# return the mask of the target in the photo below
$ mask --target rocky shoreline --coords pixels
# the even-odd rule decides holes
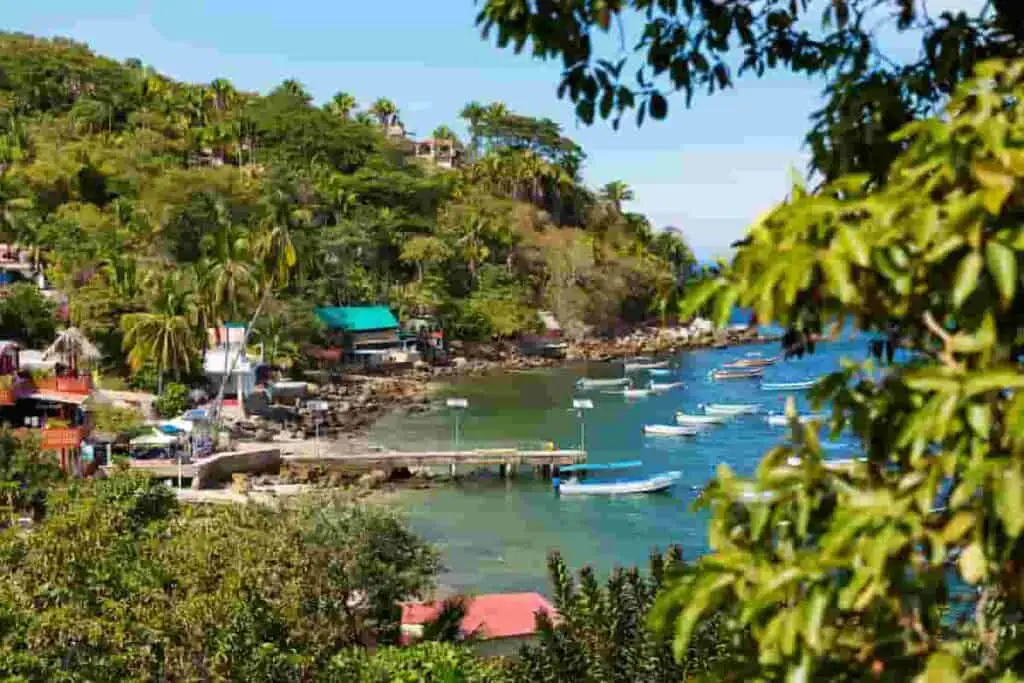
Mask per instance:
[[[640,331],[614,339],[591,339],[569,343],[565,358],[549,358],[523,355],[515,344],[504,342],[485,344],[453,344],[454,360],[450,365],[434,367],[422,365],[384,375],[344,375],[329,384],[312,385],[309,397],[325,402],[328,410],[316,413],[304,407],[272,406],[271,415],[238,419],[228,424],[233,441],[244,444],[280,446],[285,454],[308,455],[316,452],[340,455],[378,450],[365,436],[374,423],[392,411],[422,412],[431,408],[433,394],[438,381],[457,376],[476,376],[493,373],[556,367],[580,361],[609,361],[643,355],[664,355],[686,350],[775,342],[779,337],[766,337],[753,330],[722,330],[697,336],[685,333],[684,327]]]

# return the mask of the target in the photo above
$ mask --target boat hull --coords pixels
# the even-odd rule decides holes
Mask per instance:
[[[817,380],[808,380],[810,381],[798,382],[761,383],[761,389],[765,391],[801,391],[811,389],[815,384]]]
[[[658,393],[667,392],[684,386],[684,382],[660,383],[654,383],[652,382],[649,388],[652,392]]]
[[[629,384],[629,378],[603,379],[592,379],[582,378],[576,382],[576,386],[581,389],[609,388],[610,387],[623,387]]]
[[[640,363],[626,363],[624,367],[626,372],[630,372],[648,370],[657,370],[666,369],[670,366],[668,361],[664,361],[662,362]]]
[[[766,418],[766,422],[771,426],[776,426],[781,427],[788,426],[790,422],[790,418],[784,415],[771,415]],[[801,424],[806,424],[812,421],[822,422],[827,419],[826,415],[814,414],[816,415],[801,415],[796,417],[797,422]]]
[[[729,419],[729,415],[694,415],[682,413],[676,413],[676,422],[680,425],[689,425],[704,426],[724,423]]]
[[[710,375],[713,380],[748,379],[760,378],[764,372],[764,368],[754,368],[750,369],[737,369],[733,370],[723,369],[717,369],[712,371]]]
[[[706,414],[711,415],[729,416],[748,415],[756,413],[761,409],[760,404],[710,404],[702,406],[702,408]]]
[[[644,434],[658,436],[695,436],[700,431],[698,427],[691,425],[644,425],[643,430]]]
[[[568,482],[559,484],[556,489],[561,495],[624,495],[647,494],[665,491],[675,485],[681,477],[681,472],[674,471],[644,479],[603,483],[599,482]]]

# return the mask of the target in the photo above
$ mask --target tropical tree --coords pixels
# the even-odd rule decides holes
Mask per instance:
[[[368,113],[375,117],[380,126],[386,129],[397,122],[398,118],[398,110],[395,104],[389,99],[381,97],[375,100],[369,108]]]
[[[444,140],[457,141],[458,138],[455,132],[448,126],[442,124],[435,128],[431,136],[436,140]]]
[[[176,378],[180,378],[182,371],[190,372],[198,350],[196,324],[198,308],[195,277],[190,271],[171,269],[150,273],[146,280],[146,295],[147,311],[123,315],[120,323],[124,334],[123,345],[128,354],[128,362],[133,371],[138,371],[151,362],[157,366],[158,393],[162,393],[164,373],[169,370],[173,372]]]
[[[294,79],[287,79],[278,86],[277,91],[288,95],[306,104],[312,102],[312,97],[300,81]]]
[[[348,119],[357,107],[357,102],[354,96],[346,92],[338,92],[332,97],[331,101],[325,105],[325,109],[331,113],[343,119]]]
[[[976,79],[958,88],[943,117],[912,123],[896,136],[906,145],[881,186],[864,174],[844,176],[814,192],[795,186],[789,199],[752,227],[730,266],[692,295],[689,310],[711,301],[721,324],[734,304],[751,307],[758,320],[786,326],[789,351],[803,354],[850,321],[870,336],[879,361],[891,363],[897,347],[909,351],[913,360],[895,364],[880,376],[871,363],[849,362],[820,381],[813,398],[832,404],[831,433],[850,432],[861,443],[863,458],[846,466],[826,461],[817,428],[795,422],[788,440],[766,454],[752,478],[739,477],[723,464],[704,498],[711,512],[710,553],[673,582],[661,598],[654,621],[675,635],[677,651],[685,648],[693,631],[713,609],[722,608],[730,628],[746,630],[757,645],[734,658],[731,667],[739,678],[934,680],[1014,680],[1024,675],[1019,653],[1019,624],[1024,608],[1016,567],[1024,558],[1024,374],[1021,370],[1024,252],[1024,169],[1017,143],[1024,138],[1024,60],[982,63]],[[975,619],[958,629],[950,613],[966,609]]]
[[[215,110],[222,113],[227,111],[232,108],[238,99],[238,94],[231,83],[227,79],[218,78],[211,82],[209,88]]]
[[[611,204],[618,213],[622,213],[622,203],[634,200],[634,193],[624,181],[611,181],[603,186],[599,193],[601,199]]]
[[[876,180],[886,178],[891,161],[904,149],[901,141],[888,138],[899,127],[942,106],[950,93],[986,58],[1024,56],[1024,17],[1020,3],[1009,0],[961,4],[961,9],[930,12],[928,3],[905,0],[837,0],[823,4],[779,1],[653,3],[641,0],[594,5],[588,0],[571,0],[557,5],[486,0],[476,18],[486,38],[494,34],[498,46],[521,50],[528,42],[535,56],[562,60],[563,72],[558,91],[573,100],[578,118],[589,124],[596,118],[611,119],[616,127],[627,112],[635,110],[638,122],[666,117],[669,107],[666,92],[680,91],[688,107],[700,91],[713,92],[732,86],[741,76],[762,76],[776,69],[826,77],[824,105],[812,115],[812,126],[807,136],[812,168],[828,180],[848,172],[867,172]],[[629,51],[601,55],[603,48],[619,42],[602,40],[600,35],[625,26],[640,26],[633,51],[641,63],[633,67]],[[895,47],[916,40],[917,51]],[[893,40],[892,35],[903,33],[904,40]]]

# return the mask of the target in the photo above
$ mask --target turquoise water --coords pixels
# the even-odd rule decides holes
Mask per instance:
[[[631,400],[597,391],[578,393],[573,385],[577,378],[620,375],[621,365],[591,363],[550,370],[460,379],[444,387],[444,395],[466,397],[470,403],[462,421],[462,444],[466,447],[539,447],[548,440],[568,449],[579,443],[578,421],[570,408],[572,397],[592,397],[596,408],[586,412],[586,444],[591,463],[640,458],[646,471],[681,470],[684,478],[669,494],[615,498],[597,497],[557,497],[548,482],[527,474],[506,482],[493,475],[470,477],[458,484],[403,495],[401,504],[415,530],[441,548],[446,568],[441,583],[468,592],[547,590],[545,558],[549,550],[557,547],[574,567],[589,564],[603,572],[615,567],[645,563],[650,550],[680,543],[689,558],[707,551],[707,513],[690,510],[698,489],[709,480],[719,463],[727,463],[740,473],[752,473],[762,453],[784,438],[784,429],[769,427],[761,417],[742,418],[710,430],[696,438],[648,437],[641,433],[642,424],[672,424],[676,410],[697,411],[698,403],[762,403],[765,409],[782,412],[787,394],[761,391],[756,381],[707,382],[708,371],[751,352],[775,355],[778,344],[685,352],[671,358],[685,387],[663,395]],[[451,448],[454,424],[451,412],[441,409],[417,415],[393,415],[376,425],[372,439],[398,449]],[[867,351],[864,338],[822,345],[814,356],[782,362],[766,370],[765,381],[794,381],[818,376],[837,367],[840,357],[863,359]],[[801,409],[809,409],[802,395],[797,396]]]

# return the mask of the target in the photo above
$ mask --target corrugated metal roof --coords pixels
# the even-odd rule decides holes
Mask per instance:
[[[553,618],[558,618],[555,609],[543,596],[537,593],[511,593],[507,594],[486,594],[469,598],[465,617],[462,623],[462,630],[466,633],[473,633],[484,639],[501,638],[530,635],[536,631],[535,616],[536,612],[544,612]],[[402,605],[402,626],[408,626],[422,624],[436,617],[443,603],[434,603],[406,603]]]
[[[365,307],[322,307],[315,310],[316,314],[331,330],[341,330],[347,332],[361,332],[386,329],[394,329],[399,327],[398,321],[389,309],[384,306],[369,306]]]

